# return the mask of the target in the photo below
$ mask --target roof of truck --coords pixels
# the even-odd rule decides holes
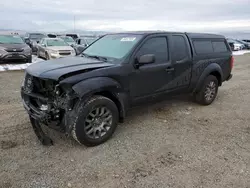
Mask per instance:
[[[225,36],[216,34],[202,33],[186,33],[188,37],[193,38],[225,38]]]
[[[165,31],[159,30],[155,30],[157,31],[130,31],[126,32],[114,33],[112,34],[138,34],[142,35],[159,34],[163,33],[172,34],[185,34],[189,37],[192,38],[226,38],[222,35],[215,34],[203,33],[194,33],[178,32]],[[107,35],[109,35],[108,33]]]

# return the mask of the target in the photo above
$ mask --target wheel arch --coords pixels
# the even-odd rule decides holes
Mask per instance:
[[[125,94],[117,93],[115,93],[111,91],[105,90],[92,94],[95,95],[100,95],[108,98],[114,102],[118,109],[119,113],[119,121],[122,122],[123,122],[124,119],[126,115],[126,106],[125,102],[126,103],[124,98],[127,98],[123,95]]]
[[[218,80],[218,83],[220,87],[222,84],[223,73],[221,68],[218,64],[214,63],[211,64],[206,67],[201,75],[198,80],[196,86],[193,91],[194,92],[196,92],[200,90],[204,81],[205,80],[207,76],[211,75],[215,76]]]
[[[121,123],[126,116],[126,112],[129,105],[128,98],[128,93],[124,92],[120,84],[115,80],[111,78],[105,77],[98,77],[96,78],[91,78],[80,82],[73,86],[73,90],[78,94],[79,98],[85,99],[91,97],[95,95],[100,95],[108,98],[112,100],[116,105],[118,109],[119,113],[119,119]]]

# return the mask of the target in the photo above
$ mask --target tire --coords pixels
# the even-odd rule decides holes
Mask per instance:
[[[218,91],[218,81],[216,77],[212,75],[209,75],[204,81],[203,85],[201,89],[198,93],[195,94],[195,101],[200,104],[205,105],[210,105],[215,99],[217,95]]]
[[[50,60],[49,54],[46,52],[45,53],[45,58],[46,60]]]
[[[77,105],[75,110],[77,115],[76,114],[76,119],[73,125],[72,134],[73,138],[79,143],[90,147],[99,145],[107,141],[113,134],[118,124],[119,114],[118,109],[115,103],[110,99],[103,96],[94,96],[84,102],[81,102]]]
[[[32,63],[32,57],[31,55],[28,59],[28,63]]]
[[[40,58],[40,53],[38,49],[37,52],[37,57]]]

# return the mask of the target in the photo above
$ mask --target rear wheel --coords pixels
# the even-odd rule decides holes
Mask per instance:
[[[119,115],[118,110],[116,105],[113,101],[108,98],[101,96],[94,96],[87,101],[81,104],[77,105],[76,109],[77,117],[75,122],[73,126],[72,134],[75,140],[84,145],[89,146],[95,146],[103,143],[109,139],[113,134],[117,126],[118,122]]]
[[[197,102],[203,105],[208,105],[212,103],[215,99],[217,95],[218,89],[218,81],[216,77],[212,75],[209,75],[205,80],[203,85],[200,91],[199,92],[195,94],[195,98],[196,102]]]

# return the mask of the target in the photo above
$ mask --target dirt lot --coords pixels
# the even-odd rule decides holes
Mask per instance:
[[[154,105],[141,107],[130,112],[125,122],[118,127],[112,139],[100,146],[92,148],[88,148],[79,145],[74,141],[66,138],[59,133],[51,132],[55,145],[51,147],[42,146],[37,140],[31,128],[28,117],[23,108],[20,101],[19,87],[23,76],[23,72],[12,72],[0,73],[0,145],[0,188],[12,187],[33,188],[39,187],[48,188],[79,187],[126,188],[163,188],[172,187],[177,188],[206,187],[210,188],[214,187],[223,188],[231,187],[240,188],[250,188],[250,85],[250,55],[236,56],[235,68],[233,72],[234,76],[230,82],[226,82],[220,89],[216,101],[211,105],[206,107],[198,105],[186,99],[177,99]]]

